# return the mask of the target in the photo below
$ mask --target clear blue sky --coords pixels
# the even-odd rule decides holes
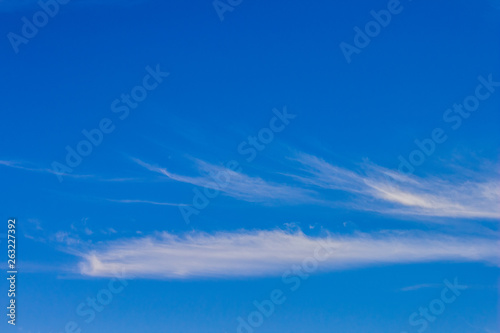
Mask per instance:
[[[0,124],[1,244],[6,247],[7,218],[17,217],[18,315],[16,327],[6,324],[7,282],[1,279],[2,332],[145,332],[154,333],[295,332],[373,332],[499,332],[499,207],[500,5],[498,0],[424,1],[254,1],[220,0],[215,8],[212,1],[108,0],[96,1],[70,0],[49,17],[34,0],[16,1],[0,1],[2,117]],[[256,309],[254,301],[266,303],[275,288],[283,292],[271,316],[260,315],[263,323],[243,328]],[[112,294],[111,302],[93,309],[87,298],[104,298]],[[418,311],[432,305],[438,313],[428,320]],[[467,287],[453,294],[445,281]],[[449,304],[441,300],[445,288],[455,297]],[[317,259],[318,243],[328,255]],[[118,271],[127,282],[113,279]],[[6,271],[6,254],[0,267]]]

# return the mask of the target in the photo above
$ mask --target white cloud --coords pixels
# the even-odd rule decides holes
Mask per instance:
[[[162,202],[145,200],[131,199],[104,199],[107,201],[119,203],[132,203],[147,204],[165,206],[186,206],[187,204],[178,203]]]
[[[426,284],[421,284],[404,287],[399,290],[404,291],[413,291],[422,289],[433,288],[438,288],[442,286],[442,284],[430,283]]]
[[[82,260],[79,267],[81,274],[90,276],[109,277],[118,271],[128,276],[157,279],[182,279],[196,277],[223,277],[280,275],[292,265],[301,263],[305,258],[314,256],[316,251],[320,251],[322,258],[328,249],[331,253],[325,260],[320,262],[320,269],[325,271],[369,265],[442,261],[483,262],[498,264],[498,251],[499,241],[491,238],[468,237],[453,237],[435,234],[402,232],[385,232],[371,235],[359,233],[349,236],[329,235],[321,238],[308,236],[299,231],[294,232],[276,231],[260,231],[220,232],[215,234],[195,233],[179,236],[165,232],[152,236],[107,242],[82,255]]]
[[[108,178],[100,176],[87,174],[66,173],[62,172],[58,172],[53,169],[42,167],[29,162],[21,161],[16,161],[0,160],[0,166],[3,166],[15,169],[37,173],[48,174],[70,178],[85,180],[89,180],[107,182],[143,182],[147,179],[139,178],[126,177],[112,178]]]
[[[91,178],[95,176],[89,175],[69,174],[67,173],[57,172],[51,169],[35,166],[30,165],[29,163],[17,161],[12,161],[0,160],[0,165],[21,170],[42,173],[46,173],[50,174],[76,178]]]
[[[68,246],[73,246],[79,244],[80,244],[81,240],[80,241],[79,237],[64,231],[59,231],[54,234],[52,238],[58,243],[62,243]]]
[[[424,178],[406,176],[388,169],[367,163],[363,164],[364,172],[355,172],[335,166],[315,156],[304,154],[299,154],[295,161],[301,164],[300,172],[303,175],[287,174],[304,184],[326,189],[344,191],[356,194],[359,198],[364,199],[362,204],[353,206],[356,208],[377,211],[384,213],[407,215],[496,219],[500,218],[500,186],[498,174],[490,175],[489,178],[479,180],[471,179],[464,181],[455,176],[449,176],[445,178],[432,177]],[[481,178],[477,175],[477,179]]]
[[[163,175],[175,181],[186,183],[196,186],[220,191],[226,195],[231,197],[250,202],[254,202],[269,203],[274,201],[281,202],[299,202],[303,203],[319,201],[313,197],[315,193],[314,191],[266,181],[258,177],[252,177],[225,167],[211,164],[197,160],[197,165],[200,176],[193,177],[180,175],[170,172],[165,168],[152,165],[138,159],[133,159],[135,162],[149,170]]]
[[[497,173],[480,174],[469,171],[463,176],[457,173],[449,174],[441,178],[433,176],[424,178],[415,176],[409,176],[369,163],[364,163],[355,171],[333,165],[320,158],[308,154],[300,153],[290,160],[296,165],[293,171],[281,174],[294,180],[294,184],[286,184],[268,181],[259,177],[251,176],[220,166],[197,160],[196,165],[199,175],[194,177],[181,175],[171,172],[165,168],[149,164],[136,158],[132,160],[149,170],[162,175],[172,180],[210,189],[220,191],[226,195],[243,201],[262,203],[290,203],[299,204],[338,205],[343,203],[338,201],[334,202],[320,199],[320,194],[328,194],[328,191],[337,191],[352,194],[348,201],[342,202],[350,208],[396,215],[445,217],[458,218],[471,218],[500,219],[500,177]]]
[[[42,226],[41,228],[41,223],[39,219],[33,218],[28,218],[27,221],[29,223],[33,226],[34,226],[35,230],[40,231],[38,230],[43,230]]]

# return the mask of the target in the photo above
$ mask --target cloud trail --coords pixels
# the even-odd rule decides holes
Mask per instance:
[[[223,166],[219,166],[197,160],[196,166],[201,175],[195,177],[185,176],[170,172],[165,168],[159,167],[134,158],[133,160],[138,164],[153,172],[161,174],[172,180],[197,186],[219,191],[230,197],[249,202],[270,203],[278,202],[289,203],[302,203],[319,202],[319,200],[314,198],[316,193],[311,190],[278,183],[265,181],[262,178],[249,176],[240,172],[232,170]]]
[[[330,253],[320,265],[320,270],[327,271],[377,265],[434,262],[438,261],[477,262],[499,265],[498,240],[491,238],[463,236],[455,237],[437,234],[396,231],[373,234],[359,233],[347,236],[329,234],[323,237],[310,237],[299,231],[293,232],[260,230],[255,231],[221,232],[210,234],[196,232],[180,236],[164,232],[142,238],[124,239],[104,243],[93,250],[81,254],[80,273],[87,276],[109,277],[118,270],[127,276],[138,276],[151,279],[185,279],[199,277],[216,277],[223,278],[257,276],[279,276],[292,265],[299,264],[306,258],[314,256],[316,252]]]
[[[303,184],[327,190],[338,190],[352,193],[357,195],[358,201],[364,198],[362,206],[357,204],[356,208],[401,215],[428,216],[462,218],[479,218],[496,219],[500,218],[500,177],[496,174],[490,175],[484,179],[479,180],[473,179],[461,180],[456,176],[449,176],[445,178],[433,177],[423,178],[414,176],[410,177],[376,165],[368,163],[362,164],[363,172],[355,172],[335,166],[315,156],[304,154],[299,154],[294,160],[300,164],[299,174],[286,174]],[[477,175],[477,179],[481,178]]]

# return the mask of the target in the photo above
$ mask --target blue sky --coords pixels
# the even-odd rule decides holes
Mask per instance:
[[[35,0],[0,2],[3,93],[0,150],[2,220],[17,218],[18,316],[15,328],[1,320],[2,332],[246,332],[499,332],[499,171],[500,44],[500,4],[497,0],[449,1],[258,2],[250,1],[191,2],[143,0],[68,1],[46,16]],[[254,303],[272,305],[272,314],[261,312]],[[419,315],[421,307],[439,314]],[[345,44],[358,51],[346,55]],[[107,303],[87,304],[89,298]],[[6,225],[0,242],[6,244]],[[2,290],[2,304],[9,302]],[[0,287],[8,290],[5,278]]]

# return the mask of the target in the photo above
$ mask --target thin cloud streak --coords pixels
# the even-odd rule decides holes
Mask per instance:
[[[118,183],[123,182],[141,182],[150,181],[150,180],[142,178],[122,177],[116,178],[109,178],[101,177],[96,175],[82,174],[77,174],[69,173],[57,172],[52,169],[35,166],[31,163],[24,162],[18,161],[14,161],[0,160],[0,166],[3,166],[11,168],[30,172],[46,174],[68,177],[76,179],[87,179],[95,181],[108,182],[114,182]]]
[[[72,174],[56,172],[54,170],[46,168],[34,167],[30,166],[29,167],[27,163],[16,161],[12,161],[0,160],[0,165],[21,170],[41,173],[45,173],[54,175],[58,175],[67,177],[80,178],[92,178],[96,176],[90,175],[86,175]]]
[[[258,177],[254,177],[220,166],[218,166],[197,160],[197,167],[201,176],[195,177],[185,176],[173,173],[164,168],[150,164],[136,158],[132,158],[133,161],[149,170],[163,175],[172,180],[214,190],[220,191],[226,195],[237,199],[249,202],[272,203],[270,202],[301,203],[321,202],[313,197],[317,194],[314,191],[297,187],[293,187],[288,185],[268,182]]]
[[[363,165],[365,172],[355,172],[335,166],[315,156],[300,153],[294,161],[300,164],[299,170],[303,175],[286,174],[291,177],[306,185],[318,187],[323,189],[340,190],[356,194],[361,198],[370,199],[370,202],[364,201],[362,205],[354,205],[353,207],[384,213],[406,215],[463,218],[479,218],[496,219],[500,218],[500,187],[498,175],[492,175],[488,179],[480,181],[471,180],[467,181],[459,181],[451,177],[447,179],[432,177],[426,179],[413,176],[409,177],[379,166],[367,163]]]
[[[153,205],[170,206],[187,206],[187,204],[178,203],[162,202],[152,201],[146,200],[126,199],[104,199],[107,201],[118,203],[132,203],[149,204]]]
[[[442,284],[418,284],[420,285],[415,285],[401,288],[400,291],[413,291],[422,289],[433,288],[437,288],[442,286]]]
[[[323,237],[314,237],[308,236],[299,231],[291,233],[280,230],[272,231],[256,231],[222,232],[211,234],[197,232],[180,236],[165,232],[146,237],[111,241],[81,255],[79,267],[81,275],[99,277],[111,277],[115,271],[123,272],[125,276],[138,276],[151,279],[184,279],[200,277],[217,277],[222,278],[260,276],[278,276],[295,264],[301,264],[307,257],[313,257],[318,250],[324,258],[320,263],[319,270],[328,271],[375,265],[434,262],[438,261],[481,262],[498,265],[499,261],[498,247],[500,243],[496,239],[476,237],[454,237],[438,234],[399,232],[384,232],[371,235],[360,233],[348,236],[330,235]]]
[[[339,201],[334,202],[321,199],[319,194],[329,190],[353,194],[355,196],[343,204],[352,209],[378,212],[383,214],[422,217],[475,218],[500,219],[500,178],[498,174],[489,174],[486,178],[482,175],[476,174],[469,175],[469,180],[458,179],[458,174],[450,175],[445,178],[408,176],[370,163],[363,163],[357,172],[333,165],[318,157],[299,152],[294,158],[290,158],[295,167],[292,172],[278,173],[293,180],[293,184],[283,184],[272,182],[223,167],[211,164],[197,159],[196,166],[200,176],[193,177],[181,175],[171,172],[165,168],[150,164],[138,159],[131,158],[138,164],[149,170],[172,180],[222,192],[226,195],[243,201],[270,204],[278,202],[283,203],[329,205],[340,205]],[[217,180],[217,175],[222,175],[223,181]]]

